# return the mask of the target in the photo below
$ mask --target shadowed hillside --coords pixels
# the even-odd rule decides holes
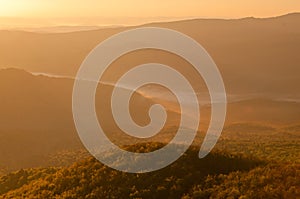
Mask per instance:
[[[65,78],[57,78],[41,76],[34,76],[22,70],[12,69],[0,70],[0,80],[1,78],[0,91],[1,95],[0,102],[0,108],[1,112],[0,119],[0,169],[9,168],[9,170],[39,166],[43,165],[47,166],[58,160],[48,160],[48,157],[64,151],[68,154],[83,149],[83,147],[78,137],[73,123],[71,105],[73,80]],[[299,103],[264,100],[249,100],[229,104],[227,119],[227,124],[242,122],[260,123],[263,127],[265,123],[272,125],[291,125],[299,121],[300,106]],[[107,130],[109,138],[119,145],[151,141],[160,141],[167,142],[171,140],[176,132],[178,121],[178,113],[174,112],[169,109],[168,113],[170,117],[166,126],[158,135],[148,140],[134,139],[125,134],[120,132],[118,128],[108,116],[111,115],[109,105],[98,97],[97,103],[99,103],[98,112],[100,108],[106,118],[97,118],[105,121],[104,126]],[[152,99],[149,96],[145,97],[139,93],[135,93],[133,110],[139,124],[146,124],[149,118],[147,112],[150,105],[154,103],[163,103],[168,109],[168,102],[156,99]],[[199,129],[205,132],[205,126],[209,116],[209,107],[204,106],[201,110],[201,117],[203,121]],[[104,89],[98,93],[106,96],[113,87],[108,85],[102,85]],[[289,126],[284,132],[291,130],[298,133],[296,126]],[[69,160],[76,160],[76,158],[71,158],[67,155]],[[260,127],[254,126],[253,129],[260,129]],[[248,129],[242,126],[239,131],[242,129]],[[268,131],[261,133],[268,133]]]

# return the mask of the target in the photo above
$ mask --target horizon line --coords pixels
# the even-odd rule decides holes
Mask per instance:
[[[265,17],[249,16],[233,18],[229,17],[220,18],[216,17],[201,17],[197,16],[175,17],[170,16],[142,17],[120,17],[122,16],[114,17],[102,17],[98,16],[94,17],[28,17],[0,16],[0,21],[5,20],[16,20],[15,24],[13,25],[9,24],[0,26],[0,30],[23,29],[23,28],[36,29],[48,28],[63,27],[83,27],[106,28],[124,27],[141,26],[156,23],[165,23],[185,21],[194,20],[232,20],[253,19],[267,19],[278,18],[287,16],[292,15],[296,15],[300,14],[300,12],[292,12],[279,15]],[[144,22],[121,23],[102,23],[104,24],[96,23],[89,23],[91,24],[80,22],[75,23],[73,22],[56,22],[46,21],[49,20],[84,20],[91,19],[98,20],[101,18],[106,20],[111,19],[121,19],[125,20],[126,18],[136,20],[140,19],[149,20]],[[28,22],[24,22],[24,20],[36,20],[36,22]],[[17,20],[23,20],[21,22],[17,22]],[[43,25],[42,20],[46,20]]]

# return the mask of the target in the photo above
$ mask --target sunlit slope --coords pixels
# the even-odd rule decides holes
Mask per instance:
[[[0,198],[84,198],[88,198],[92,199],[101,198],[214,198],[299,198],[299,180],[296,179],[299,175],[299,165],[293,164],[268,163],[268,161],[260,161],[245,155],[234,155],[221,152],[213,152],[203,159],[197,159],[198,150],[195,148],[191,148],[179,159],[171,165],[158,171],[150,173],[133,174],[116,171],[100,163],[93,158],[88,158],[82,161],[77,162],[69,167],[61,168],[26,169],[11,173],[0,178]],[[134,149],[140,151],[152,150],[160,146],[159,144],[153,143],[145,145],[136,145],[128,147],[127,150]]]

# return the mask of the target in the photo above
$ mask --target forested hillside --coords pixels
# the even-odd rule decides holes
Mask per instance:
[[[0,197],[6,198],[90,198],[186,198],[270,198],[295,198],[300,197],[300,166],[296,164],[288,164],[272,163],[241,155],[232,155],[216,151],[210,154],[204,159],[197,159],[197,149],[193,147],[183,156],[173,164],[163,169],[156,172],[139,174],[130,174],[117,171],[109,168],[103,165],[91,157],[65,168],[53,168],[21,170],[2,177],[0,180]],[[157,143],[150,143],[144,145],[132,146],[127,150],[153,150],[161,145]]]

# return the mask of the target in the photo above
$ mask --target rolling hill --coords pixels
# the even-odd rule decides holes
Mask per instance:
[[[145,27],[150,26],[170,28],[184,33],[193,38],[205,47],[217,64],[223,76],[228,93],[238,95],[261,95],[270,97],[299,99],[299,66],[300,60],[298,53],[300,50],[300,13],[294,13],[286,15],[267,19],[248,18],[231,20],[211,19],[200,19],[170,22],[148,24],[138,27]],[[116,28],[108,28],[96,30],[75,32],[71,33],[38,33],[19,31],[0,31],[0,67],[16,67],[32,72],[40,72],[57,75],[61,75],[74,77],[81,63],[87,54],[100,42],[112,35],[128,29],[137,27],[118,27]],[[155,57],[159,61],[166,62],[172,65],[176,65],[175,61],[170,61],[170,55],[164,56],[154,55],[148,52],[144,52],[138,58],[139,61],[147,60],[145,56]],[[134,60],[128,59],[121,64],[132,64]],[[186,65],[180,65],[184,69]]]
[[[83,149],[83,148],[75,129],[72,117],[72,93],[73,79],[48,77],[40,75],[33,75],[23,70],[15,69],[0,70],[0,80],[1,78],[0,91],[1,95],[0,102],[0,108],[1,112],[0,119],[0,167],[12,170],[23,168],[33,167],[50,164],[47,158],[51,155],[64,151],[74,151]],[[253,99],[251,100],[233,102],[228,105],[227,124],[243,122],[259,123],[262,125],[292,125],[299,122],[300,104],[295,102],[276,101],[264,99]],[[106,118],[97,117],[102,121],[110,139],[121,146],[129,143],[141,141],[141,139],[134,139],[121,132],[110,117],[110,111],[108,101],[98,97],[98,95],[104,95],[108,96],[113,87],[109,85],[102,85],[102,90],[97,93],[96,97],[97,101],[96,105],[98,113],[102,111]],[[155,100],[149,96],[150,92],[146,97],[140,93],[135,93],[133,99],[133,111],[135,114],[134,120],[141,125],[146,124],[149,119],[146,112],[151,104],[160,103],[168,107],[169,102],[155,98]],[[169,119],[166,126],[161,133],[151,139],[142,141],[169,141],[173,136],[176,131],[176,125],[178,124],[179,114],[171,108],[168,109]],[[209,120],[210,108],[204,105],[201,110],[202,124],[199,130],[205,130],[205,125]]]

